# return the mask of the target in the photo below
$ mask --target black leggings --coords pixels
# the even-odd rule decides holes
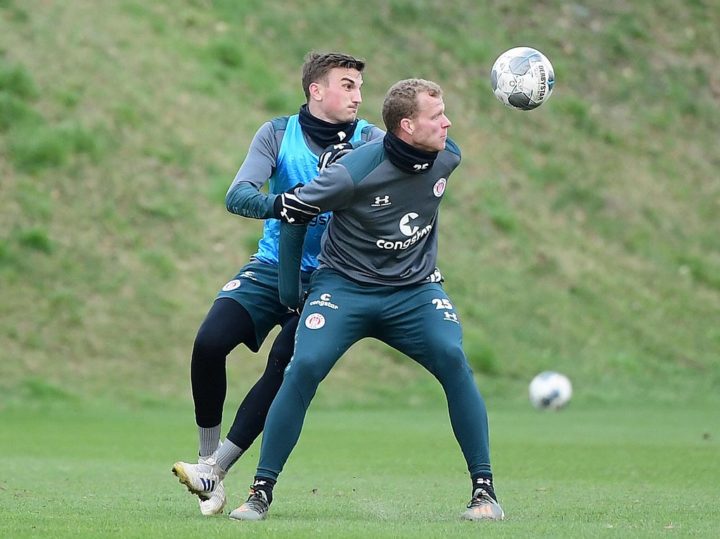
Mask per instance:
[[[246,310],[237,302],[228,298],[219,298],[214,303],[199,329],[194,343],[191,365],[191,380],[197,426],[209,428],[220,424],[227,390],[226,365],[227,355],[239,344],[254,345],[255,338],[253,322]],[[288,314],[280,323],[282,327],[271,348],[265,371],[241,403],[227,438],[245,451],[262,432],[267,412],[282,382],[284,370],[292,357],[294,336],[298,321],[297,315]]]

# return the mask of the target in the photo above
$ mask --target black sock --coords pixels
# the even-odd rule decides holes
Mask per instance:
[[[472,478],[472,494],[473,498],[477,489],[481,489],[485,491],[485,492],[496,501],[498,500],[494,491],[492,475],[477,475]]]
[[[276,483],[276,480],[268,478],[255,476],[252,489],[256,491],[262,491],[265,495],[269,505],[272,501],[273,493],[273,489]]]

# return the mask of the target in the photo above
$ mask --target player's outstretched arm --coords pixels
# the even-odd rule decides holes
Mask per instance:
[[[274,217],[273,209],[275,200],[278,195],[272,194],[265,194],[259,191],[259,189],[249,183],[241,182],[237,182],[231,187],[226,196],[226,207],[229,212],[246,217],[258,219],[266,219]]]
[[[272,122],[266,122],[256,133],[251,144],[247,155],[226,194],[225,203],[228,211],[241,216],[259,219],[273,218],[273,205],[277,194],[265,194],[261,190],[271,176],[277,163],[277,155],[279,151],[279,144]]]

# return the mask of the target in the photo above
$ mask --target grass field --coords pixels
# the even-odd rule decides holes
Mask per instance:
[[[709,0],[630,2],[371,0],[365,2],[225,0],[92,1],[0,0],[0,471],[0,537],[443,537],[720,537],[720,361],[720,233],[720,159],[716,147],[720,123],[720,77],[714,61],[720,54],[720,3]],[[417,365],[369,339],[351,350],[323,385],[276,494],[269,521],[253,525],[200,517],[195,501],[169,472],[175,459],[190,459],[196,447],[187,376],[194,335],[217,291],[255,251],[262,224],[227,214],[223,198],[256,129],[270,117],[294,113],[302,101],[299,66],[307,50],[343,50],[367,59],[362,116],[382,126],[380,107],[388,85],[403,77],[420,76],[441,82],[463,160],[442,203],[439,264],[463,321],[464,345],[490,407],[495,477],[508,520],[487,525],[459,521],[469,483],[436,386]],[[499,52],[520,44],[535,46],[551,57],[558,79],[551,101],[526,115],[503,108],[491,94],[487,73]],[[547,368],[567,373],[578,391],[570,408],[558,414],[537,414],[526,403],[525,390],[532,375]],[[241,399],[262,370],[269,343],[258,356],[238,348],[228,362],[229,394]],[[257,460],[257,447],[240,461],[227,481],[231,509],[243,500]]]
[[[463,461],[453,439],[442,403],[430,408],[390,410],[311,410],[301,439],[276,489],[276,499],[267,522],[242,524],[223,517],[200,517],[195,499],[181,487],[170,471],[173,460],[191,457],[196,441],[189,408],[124,408],[107,404],[46,404],[29,411],[13,408],[0,412],[0,450],[4,471],[0,484],[0,536],[5,537],[334,537],[529,537],[717,537],[720,473],[717,463],[720,420],[703,407],[573,406],[558,413],[538,413],[528,406],[491,404],[494,468],[499,495],[507,516],[503,523],[468,523],[458,519],[470,489]],[[229,493],[228,512],[243,500],[257,460],[257,448],[253,448],[235,467],[225,483]]]

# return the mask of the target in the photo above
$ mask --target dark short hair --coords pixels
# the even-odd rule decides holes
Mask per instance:
[[[382,114],[383,120],[387,131],[394,132],[400,125],[401,120],[405,118],[413,118],[418,110],[418,103],[417,96],[422,93],[426,93],[433,97],[442,97],[443,92],[440,86],[434,82],[423,79],[407,79],[396,82],[387,92],[383,103]]]
[[[365,61],[346,54],[333,52],[327,53],[310,52],[306,55],[302,69],[302,86],[307,100],[310,96],[309,88],[312,83],[325,79],[330,71],[335,68],[342,68],[355,69],[361,73],[365,66]]]

